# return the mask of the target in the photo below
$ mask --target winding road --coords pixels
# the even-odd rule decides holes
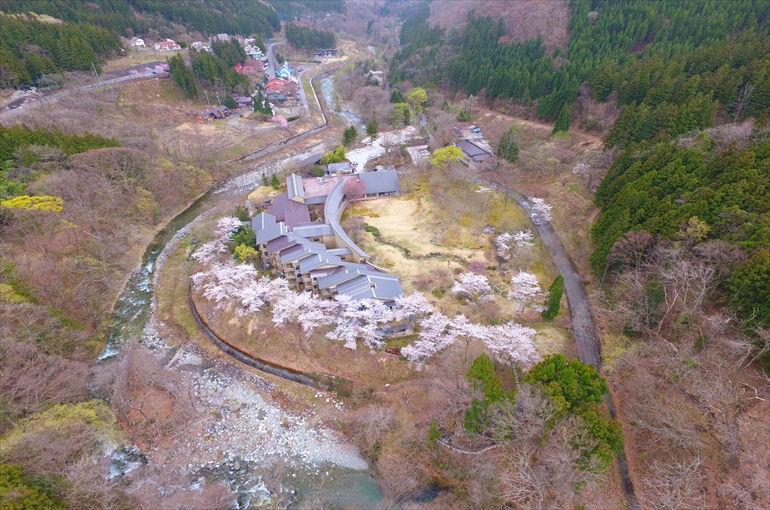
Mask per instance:
[[[598,370],[601,365],[601,354],[598,336],[594,323],[590,306],[582,279],[573,262],[553,228],[550,222],[540,220],[533,223],[558,271],[564,278],[564,285],[568,303],[578,359],[582,362],[594,365]],[[461,177],[482,183],[509,196],[522,206],[528,214],[532,213],[529,198],[517,191],[495,182],[464,172],[457,172]]]
[[[578,359],[582,362],[601,368],[601,352],[598,336],[582,278],[549,221],[533,220],[533,223],[558,271],[564,278],[564,286],[567,297]],[[484,184],[505,194],[515,200],[531,216],[532,205],[527,197],[515,190],[490,180],[478,177],[467,172],[455,171],[460,177]],[[619,453],[618,457],[621,479],[630,510],[636,510],[640,508],[629,473],[627,460],[624,453]],[[617,420],[617,412],[610,393],[606,393],[605,398],[612,418]]]

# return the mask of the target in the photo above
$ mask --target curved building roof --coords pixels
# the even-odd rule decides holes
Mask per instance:
[[[339,218],[341,213],[340,206],[345,197],[344,192],[344,187],[345,181],[343,178],[337,185],[328,196],[325,205],[324,212],[325,222],[331,226],[335,234],[354,252],[363,258],[369,258],[369,255],[356,245],[349,237],[339,223]]]

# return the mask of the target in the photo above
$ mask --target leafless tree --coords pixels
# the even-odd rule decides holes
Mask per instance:
[[[664,510],[675,510],[705,507],[706,499],[703,490],[704,477],[701,471],[701,459],[697,457],[686,461],[676,460],[665,463],[654,463],[646,474],[640,477],[644,488],[644,501],[649,508]]]
[[[745,83],[739,90],[736,96],[731,104],[730,109],[733,115],[733,122],[738,122],[750,103],[754,92],[754,86],[750,83]]]
[[[81,362],[71,361],[55,356],[46,356],[34,345],[6,339],[0,341],[0,397],[4,404],[1,414],[0,430],[13,426],[18,418],[40,411],[52,404],[77,402],[83,400],[87,394],[86,384],[89,370],[87,365]]]

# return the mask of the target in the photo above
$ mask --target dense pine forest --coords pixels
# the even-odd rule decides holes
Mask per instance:
[[[730,9],[722,9],[719,3],[690,0],[682,2],[639,2],[635,1],[599,2],[572,0],[570,25],[571,37],[567,48],[554,48],[550,55],[539,39],[505,44],[498,42],[505,33],[504,22],[470,12],[464,32],[428,26],[429,8],[425,7],[403,23],[401,34],[402,48],[391,61],[392,83],[404,79],[447,85],[454,90],[476,95],[483,90],[488,102],[500,98],[523,102],[538,100],[537,114],[548,121],[556,119],[565,103],[572,104],[577,98],[580,84],[587,80],[600,85],[596,95],[603,100],[624,81],[625,75],[643,67],[652,59],[667,67],[681,62],[685,53],[692,54],[692,59],[703,58],[696,50],[707,45],[712,50],[735,44],[733,38],[740,33],[759,34],[752,55],[761,61],[770,10],[766,2],[749,0],[733,3]],[[700,115],[688,125],[698,128],[710,125],[712,103],[705,97],[717,84],[717,78],[703,80],[687,98],[676,98],[683,104],[691,100]],[[730,62],[740,77],[735,90],[765,75],[760,63],[749,70],[737,71],[750,62],[750,58],[742,62]],[[752,113],[766,105],[758,93],[750,106]],[[734,98],[716,94],[723,107],[729,106]],[[682,73],[692,76],[702,71],[695,64]],[[627,95],[629,105],[639,94]]]
[[[288,23],[285,28],[286,37],[289,42],[298,48],[309,49],[322,49],[335,47],[335,38],[333,33],[328,31],[314,29],[297,25],[293,23]]]
[[[121,47],[120,36],[146,35],[150,30],[165,31],[170,23],[180,24],[190,31],[197,31],[204,35],[221,33],[270,36],[281,27],[276,11],[260,2],[218,1],[205,2],[198,6],[190,6],[186,2],[141,0],[122,1],[100,0],[93,2],[73,1],[69,2],[0,0],[0,11],[6,14],[0,16],[0,86],[6,87],[35,85],[43,75],[65,71],[90,71],[94,65],[100,71],[99,62],[118,51]],[[61,25],[41,21],[42,14],[65,21]],[[138,17],[133,10],[143,14]]]

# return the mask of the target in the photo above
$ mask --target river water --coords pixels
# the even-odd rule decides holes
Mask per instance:
[[[230,202],[235,206],[238,200],[261,184],[263,172],[269,175],[278,170],[288,160],[305,158],[318,147],[294,154],[289,158],[276,159],[260,165],[241,175],[227,179],[213,187],[196,200],[186,209],[171,220],[158,232],[146,249],[139,266],[131,276],[115,304],[106,340],[106,347],[98,359],[103,360],[115,356],[124,342],[130,339],[137,339],[149,346],[161,346],[167,344],[154,329],[155,284],[162,265],[164,248],[177,235],[185,234],[186,227],[218,204]],[[323,507],[335,506],[343,508],[376,506],[382,499],[372,470],[358,471],[329,465],[321,470],[316,466],[298,464],[296,472],[301,476],[282,483],[282,490],[290,490],[297,495],[295,500],[300,502],[323,501]],[[240,494],[241,508],[248,508],[254,494]],[[329,89],[333,101],[333,76],[324,80],[324,87]],[[350,112],[339,114],[352,122],[362,122]],[[242,484],[230,478],[229,482],[236,487],[255,487],[254,483]],[[254,479],[262,466],[255,466]],[[327,104],[335,103],[327,99]]]
[[[328,108],[329,108],[337,115],[345,119],[365,132],[366,126],[364,121],[342,102],[339,100],[335,91],[334,79],[334,75],[333,75],[326,78],[321,81],[321,92]]]

